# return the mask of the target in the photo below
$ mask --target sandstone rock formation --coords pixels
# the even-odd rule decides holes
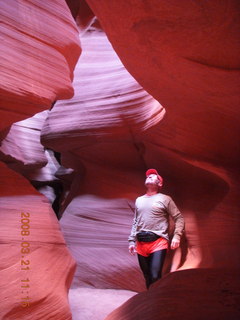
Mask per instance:
[[[52,318],[65,320],[71,318],[71,313],[69,308],[67,294],[72,281],[76,265],[74,260],[66,248],[66,244],[61,232],[57,219],[45,197],[40,195],[27,181],[18,174],[9,169],[2,162],[0,171],[1,185],[0,189],[1,195],[0,213],[1,221],[1,262],[0,266],[1,308],[1,319],[11,320],[16,319],[47,319]],[[30,302],[29,306],[23,304]]]
[[[56,0],[52,3],[42,3],[41,1],[33,0],[29,1],[9,0],[1,3],[1,15],[3,23],[1,23],[1,35],[5,41],[1,41],[1,52],[2,50],[1,65],[1,129],[10,125],[14,122],[24,119],[42,110],[48,109],[54,101],[64,98],[70,98],[73,94],[73,90],[71,84],[73,68],[80,54],[80,50],[77,30],[65,1],[60,0]]]
[[[142,142],[142,156],[146,167],[157,167],[164,175],[168,184],[167,191],[171,192],[181,206],[187,222],[186,231],[188,250],[181,268],[209,267],[234,268],[239,267],[240,260],[238,247],[239,241],[239,216],[238,184],[239,170],[238,166],[239,150],[239,122],[238,117],[239,89],[239,61],[237,57],[239,52],[239,5],[237,1],[199,3],[190,1],[161,3],[154,1],[140,2],[136,1],[100,2],[93,0],[88,0],[89,4],[98,17],[114,48],[127,68],[144,88],[154,96],[168,112],[163,122],[134,139]],[[129,318],[136,319],[139,314],[131,309],[141,304],[141,317],[146,309],[137,295],[134,302],[130,302],[126,309],[131,310],[131,315],[123,308],[112,319]],[[230,303],[231,307],[223,312],[219,305],[215,317],[227,318],[227,311],[232,312],[231,317],[236,320],[239,316],[239,310]],[[211,293],[210,284],[205,291],[206,298],[218,293],[219,286]],[[185,318],[193,318],[185,305],[183,313]],[[174,319],[179,316],[175,310],[165,318]],[[164,301],[174,305],[171,294]],[[211,318],[211,311],[205,314],[205,318]],[[238,301],[238,294],[235,290],[233,297]],[[174,287],[174,280],[166,285]],[[162,293],[167,290],[163,283]],[[215,276],[221,279],[221,273]],[[234,285],[234,276],[230,282]]]
[[[90,285],[100,288],[111,288],[140,289],[137,278],[133,277],[134,285],[129,280],[128,266],[136,263],[132,260],[127,251],[127,239],[131,223],[134,206],[133,200],[137,193],[138,187],[135,182],[139,180],[140,190],[143,182],[137,172],[145,166],[138,154],[138,143],[134,144],[136,134],[154,125],[164,117],[165,111],[160,104],[141,88],[123,66],[102,30],[93,27],[81,37],[82,54],[76,67],[73,84],[75,92],[73,99],[60,101],[55,104],[44,124],[41,135],[41,139],[44,145],[61,152],[63,165],[74,169],[77,173],[73,181],[71,190],[65,204],[66,209],[60,222],[66,239],[73,254],[78,263],[78,268],[75,279],[75,284]],[[96,263],[96,257],[100,254],[102,258]],[[127,180],[121,172],[125,168]],[[110,268],[112,272],[106,274],[105,270]],[[108,258],[113,257],[114,262]],[[139,276],[139,271],[135,273]]]
[[[148,291],[135,296],[129,300],[122,306],[111,313],[105,320],[123,320],[127,319],[131,320],[140,319],[164,320],[173,319],[185,319],[190,320],[194,319],[198,320],[207,319],[223,320],[228,319],[237,320],[239,315],[239,283],[239,270],[201,269],[193,269],[172,273],[166,276],[160,281],[154,284],[152,288]]]
[[[61,116],[58,112],[65,102],[61,102],[54,107],[46,123],[42,133],[42,139],[45,145],[53,147],[62,152],[64,164],[80,172],[73,182],[74,186],[61,222],[66,239],[71,245],[72,251],[81,266],[81,276],[75,278],[96,286],[107,285],[112,286],[106,278],[103,264],[107,264],[107,257],[113,248],[122,247],[129,231],[127,227],[131,222],[133,199],[144,190],[142,186],[144,169],[151,166],[156,167],[162,172],[166,182],[164,192],[172,194],[184,213],[187,224],[186,233],[188,249],[183,248],[182,257],[179,252],[175,254],[172,265],[168,265],[167,269],[222,266],[236,266],[239,262],[239,256],[236,251],[239,238],[238,201],[236,197],[238,188],[234,182],[234,169],[238,153],[238,142],[234,137],[239,135],[239,128],[235,113],[230,113],[237,100],[238,73],[234,70],[208,66],[188,60],[188,69],[180,48],[171,43],[174,39],[166,37],[164,44],[170,41],[164,51],[161,46],[161,37],[152,38],[153,53],[147,58],[142,56],[147,50],[145,41],[134,41],[135,37],[146,37],[145,32],[139,33],[136,29],[118,25],[119,21],[127,21],[131,17],[121,18],[121,14],[130,7],[124,2],[105,5],[98,11],[98,3],[89,1],[121,58],[140,82],[161,101],[165,102],[167,113],[163,121],[151,128],[140,127],[136,130],[135,117],[129,119],[126,126],[121,118],[128,116],[128,111],[122,115],[113,113],[102,98],[112,90],[104,76],[104,62],[101,61],[103,76],[99,77],[94,63],[94,77],[90,78],[93,59],[98,65],[100,50],[87,54],[84,49],[75,74],[76,97],[67,103],[72,112],[76,111],[77,99],[81,110],[77,110],[70,130],[66,112],[63,121],[67,124],[64,133],[60,138]],[[124,282],[127,288],[139,288],[139,274],[133,266],[131,270],[133,285],[128,280],[128,272],[123,273],[127,266],[137,265],[123,252],[120,261],[117,249],[111,255],[121,270],[118,281]],[[194,12],[198,20],[186,21],[186,17],[176,12],[174,16],[165,16],[166,21],[181,16],[182,24],[196,29],[195,33],[207,23],[202,10],[196,6]],[[166,7],[149,7],[148,11],[136,5],[130,23],[134,24],[134,15],[139,19],[146,15],[156,17],[155,9],[168,11]],[[120,221],[111,225],[108,216],[116,210],[122,217],[126,215],[123,228]],[[98,245],[104,253],[108,242],[111,248],[103,255],[103,263],[98,260],[99,266],[96,265],[94,256],[101,250],[93,248]],[[128,45],[129,50],[121,50],[121,42],[115,36],[119,32]],[[163,64],[173,51],[176,62],[175,65]],[[136,68],[143,78],[136,73],[134,67],[140,60],[142,65],[147,64],[147,68]],[[224,9],[218,8],[218,20],[224,19]],[[150,82],[149,77],[158,72],[158,80]],[[200,54],[197,46],[190,48],[186,45],[186,49]],[[93,280],[84,272],[94,266],[90,277],[97,278]],[[229,23],[235,24],[233,7]],[[238,49],[232,39],[232,55]],[[206,86],[206,81],[212,82],[211,90]],[[154,56],[155,51],[161,51],[161,55]],[[102,79],[101,83],[96,84],[95,79]],[[227,55],[224,63],[230,63]],[[227,75],[229,81],[227,87],[225,79]],[[202,81],[201,72],[207,80]],[[146,118],[152,114],[142,113]],[[90,80],[81,80],[85,75]],[[185,34],[179,30],[182,39]],[[116,229],[119,235],[115,241]],[[222,259],[223,252],[228,259]],[[159,69],[154,62],[159,61]],[[198,21],[202,21],[203,25],[199,26]],[[110,24],[114,16],[116,21]],[[153,29],[158,33],[162,29]],[[86,39],[86,45],[92,45]],[[146,28],[153,25],[146,23]],[[101,36],[98,34],[100,47]],[[58,118],[59,128],[55,123]],[[212,10],[206,8],[210,15]],[[103,88],[105,78],[106,88]],[[225,212],[228,212],[227,222]],[[186,37],[186,43],[190,40]],[[82,42],[84,46],[84,36]]]
[[[8,163],[11,168],[29,177],[31,170],[35,171],[48,164],[48,160],[40,143],[40,130],[44,116],[35,116],[26,123],[17,123],[10,127],[12,123],[32,116],[36,113],[50,108],[57,99],[72,97],[73,89],[71,84],[73,69],[80,53],[78,33],[75,23],[65,2],[61,0],[46,2],[35,0],[27,1],[11,0],[1,2],[0,6],[1,14],[1,92],[0,118],[1,138],[1,159]],[[38,193],[30,184],[27,179],[14,172],[1,163],[0,168],[0,178],[1,182],[0,191],[1,239],[1,265],[0,269],[1,303],[0,317],[5,320],[16,319],[72,319],[67,296],[76,265],[74,260],[67,249],[56,216],[46,198]]]
[[[74,98],[71,83],[73,69],[80,51],[76,27],[64,2],[59,0],[49,4],[36,1],[25,2],[13,0],[1,5],[6,23],[3,24],[5,53],[2,87],[3,99],[1,110],[2,128],[51,107],[50,112],[46,111],[2,131],[1,159],[33,182],[67,179],[59,211],[61,228],[69,249],[78,264],[72,287],[86,286],[98,288],[128,289],[140,292],[144,290],[144,283],[135,258],[128,255],[126,239],[130,231],[135,197],[144,192],[144,170],[150,167],[156,167],[164,178],[164,193],[171,194],[183,213],[186,221],[186,232],[180,250],[169,252],[164,271],[165,277],[154,285],[149,292],[139,293],[106,319],[137,319],[141,316],[166,319],[239,319],[238,269],[240,264],[239,243],[239,135],[240,131],[238,106],[239,100],[239,4],[237,0],[203,2],[186,0],[182,1],[131,0],[127,1],[67,0],[69,7],[78,24],[82,53],[74,72]],[[46,238],[46,242],[52,241],[61,253],[48,254],[43,270],[59,258],[60,265],[66,254],[64,269],[56,272],[56,281],[65,275],[68,279],[66,287],[60,281],[57,291],[46,291],[46,311],[39,310],[42,296],[34,296],[36,319],[48,319],[40,312],[48,312],[52,299],[63,299],[62,319],[71,319],[65,296],[73,274],[74,263],[66,248],[55,217],[46,201],[24,180],[4,167],[1,172],[6,188],[3,209],[16,214],[27,206],[35,212],[42,208],[44,228],[50,223],[53,240]],[[7,280],[13,273],[15,279],[20,278],[14,268],[19,261],[14,244],[9,259],[11,268],[4,270]],[[15,302],[11,305],[8,293],[4,302],[5,318],[13,319],[20,312]],[[34,251],[31,258],[34,263],[42,254],[39,243],[31,242]],[[61,164],[47,155],[45,148],[61,153]],[[5,230],[16,227],[13,214]],[[64,167],[75,172],[66,178]],[[34,283],[40,286],[38,279],[31,275]],[[34,219],[37,237],[39,231]],[[22,60],[27,64],[23,70]]]

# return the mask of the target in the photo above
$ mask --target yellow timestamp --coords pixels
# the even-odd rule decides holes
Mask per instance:
[[[30,246],[29,238],[30,234],[30,213],[26,212],[21,212],[20,221],[20,234],[21,238],[20,245],[20,252],[21,256],[20,263],[20,271],[21,269],[23,275],[21,278],[20,282],[21,304],[22,307],[29,307],[30,305],[30,280],[28,276],[28,272],[30,271],[30,260],[28,255],[29,255],[31,249]]]

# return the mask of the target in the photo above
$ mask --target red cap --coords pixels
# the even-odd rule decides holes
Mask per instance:
[[[151,174],[156,174],[158,178],[159,182],[160,180],[161,186],[163,183],[163,179],[158,173],[156,169],[148,169],[146,172],[146,177],[147,177]]]

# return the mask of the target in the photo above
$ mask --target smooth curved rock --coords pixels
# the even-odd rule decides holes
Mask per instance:
[[[44,148],[40,141],[40,136],[43,124],[46,119],[48,115],[48,111],[44,111],[37,114],[32,117],[25,120],[14,123],[8,130],[1,142],[0,151],[0,157],[1,161],[7,163],[9,167],[16,171],[22,173],[20,174],[26,175],[27,171],[36,170],[48,164],[48,160],[45,154]]]
[[[106,1],[88,0],[87,2],[95,13],[115,50],[128,70],[135,78],[167,111],[167,117],[169,121],[157,129],[159,143],[189,157],[213,162],[217,161],[218,165],[238,165],[239,147],[236,137],[240,137],[239,114],[239,85],[240,81],[239,62],[239,53],[240,49],[239,38],[239,2],[235,0],[221,2],[217,0],[201,3],[185,0],[180,4],[178,0],[167,2],[155,0],[140,1],[136,0],[126,1]]]
[[[67,104],[75,114],[75,119],[71,120],[63,106],[66,102],[61,102],[54,107],[44,127],[42,141],[47,145],[63,152],[63,161],[65,165],[73,168],[79,172],[74,181],[65,206],[66,208],[61,223],[65,237],[78,263],[78,268],[75,279],[75,284],[112,288],[116,287],[141,291],[144,283],[139,281],[136,259],[129,257],[125,242],[131,225],[133,202],[136,196],[144,192],[143,181],[145,168],[150,167],[157,167],[166,181],[163,192],[171,194],[183,212],[186,220],[186,237],[181,249],[174,254],[170,253],[165,268],[165,272],[181,269],[218,266],[225,267],[234,267],[239,264],[239,255],[237,251],[239,240],[239,220],[237,214],[237,198],[238,188],[232,180],[232,171],[222,166],[227,162],[233,166],[237,158],[236,140],[231,138],[238,135],[239,129],[238,122],[228,109],[229,103],[220,90],[218,72],[214,69],[204,69],[214,79],[216,87],[212,87],[211,99],[207,95],[205,103],[192,91],[188,91],[188,95],[179,93],[178,87],[183,85],[173,77],[171,85],[175,93],[162,89],[164,77],[180,72],[179,65],[169,68],[168,72],[159,70],[158,95],[166,99],[167,113],[162,121],[147,129],[141,126],[139,130],[134,130],[134,123],[129,123],[131,134],[126,133],[126,126],[114,127],[112,120],[117,124],[121,123],[122,117],[116,108],[101,108],[101,97],[112,100],[112,87],[109,88],[109,79],[113,79],[111,72],[103,77],[97,74],[87,78],[93,67],[90,63],[94,56],[84,51],[84,44],[90,48],[90,41],[95,33],[100,44],[102,34],[92,30],[84,35],[82,60],[80,59],[75,76],[76,96]],[[155,60],[139,58],[144,51],[139,48],[134,55],[126,52],[130,64],[139,63],[132,58],[137,56],[143,65]],[[233,87],[221,83],[231,100]],[[112,212],[116,212],[125,219],[113,222]],[[195,67],[201,72],[202,65],[195,64],[190,74],[195,77]],[[115,275],[114,280],[106,275],[105,268]],[[221,129],[229,122],[227,136]],[[102,79],[102,83],[95,85],[98,77]],[[214,114],[213,107],[214,103],[219,105]],[[215,153],[220,154],[216,166]],[[128,208],[124,206],[129,200],[132,205]],[[199,94],[204,95],[202,88],[198,87]],[[181,77],[187,77],[187,68]],[[60,128],[66,124],[63,135]],[[151,29],[152,25],[147,23],[145,27]],[[119,265],[116,270],[112,261]],[[102,20],[105,29],[104,11]],[[180,67],[184,69],[185,65],[180,63]],[[97,254],[101,256],[96,263]],[[128,274],[132,274],[130,283]],[[123,12],[115,13],[116,17]],[[156,84],[152,81],[153,90]],[[143,73],[145,69],[137,69]],[[121,91],[119,99],[124,95]],[[87,276],[91,269],[91,277]],[[150,67],[149,72],[155,72]],[[222,259],[224,254],[228,259]],[[113,35],[109,32],[110,40]],[[230,79],[233,74],[229,71]],[[193,97],[195,104],[192,108]],[[119,39],[116,47],[118,51]],[[168,52],[161,52],[167,56]],[[144,42],[138,45],[145,46]]]
[[[0,189],[1,199],[0,205],[1,229],[1,258],[0,269],[1,305],[1,319],[11,320],[18,319],[47,319],[50,317],[63,320],[72,319],[67,297],[75,269],[75,262],[67,248],[56,217],[45,197],[39,195],[39,193],[31,186],[29,182],[18,174],[7,168],[4,164],[0,163],[0,171],[1,185]],[[30,305],[25,307],[20,304],[25,301],[29,301]],[[23,230],[30,233],[23,232]],[[29,267],[29,269],[23,269]]]
[[[123,320],[127,319],[132,320],[142,319],[163,320],[171,320],[183,319],[190,320],[194,319],[199,320],[205,319],[222,320],[230,319],[235,320],[239,318],[240,314],[239,301],[240,303],[239,292],[239,272],[237,269],[233,270],[225,269],[195,269],[175,272],[165,276],[162,280],[157,282],[151,287],[149,291],[136,295],[106,317],[105,320]]]
[[[73,95],[73,91],[71,83],[73,70],[80,53],[79,41],[76,27],[65,1],[60,0],[56,0],[52,3],[33,0],[25,2],[17,0],[10,0],[1,3],[0,7],[2,20],[1,27],[1,35],[5,41],[1,41],[1,49],[2,53],[1,62],[1,75],[0,73],[1,86],[0,90],[1,96],[1,107],[0,111],[1,121],[1,130],[15,122],[23,119],[43,110],[50,108],[53,102],[59,99],[64,99],[69,98]]]
[[[65,1],[57,0],[47,3],[36,0],[25,1],[15,0],[0,3],[1,17],[1,50],[2,54],[0,79],[1,83],[0,129],[5,129],[1,134],[2,156],[7,163],[12,162],[14,168],[24,173],[24,164],[35,169],[48,163],[39,141],[41,122],[35,121],[37,117],[29,121],[24,130],[22,126],[18,124],[13,125],[12,132],[9,127],[12,123],[32,116],[37,112],[50,108],[55,100],[73,96],[73,89],[71,83],[73,69],[80,53],[80,49],[77,29]],[[68,250],[60,229],[57,219],[46,198],[40,195],[30,184],[27,180],[0,163],[0,184],[1,246],[0,284],[1,288],[1,319],[46,319],[50,317],[63,320],[72,319],[67,296],[75,269],[75,262]],[[21,234],[21,212],[30,216],[28,223],[30,234]],[[30,301],[30,306],[22,308],[21,301]],[[25,246],[31,250],[26,252],[20,251]],[[21,270],[25,264],[30,266],[28,270]],[[34,125],[37,132],[33,134]],[[29,143],[34,150],[30,151]]]
[[[184,85],[172,76],[171,87],[173,91],[165,90],[164,77],[178,73],[183,75],[190,86],[191,79],[188,75],[188,70],[194,79],[198,77],[202,69],[201,65],[195,64],[191,70],[184,69],[186,64],[182,61],[168,69],[159,71],[159,82],[149,81],[148,85],[152,84],[152,90],[159,89],[157,94],[166,100],[167,112],[164,120],[145,130],[130,130],[131,134],[127,133],[123,126],[117,131],[107,117],[111,115],[117,124],[122,119],[122,115],[108,109],[106,113],[101,114],[101,109],[94,108],[102,96],[110,89],[108,80],[111,76],[103,78],[99,88],[95,85],[88,91],[86,80],[84,90],[80,97],[91,96],[90,104],[85,104],[79,99],[81,109],[75,112],[81,116],[69,121],[74,129],[65,128],[65,134],[60,136],[60,115],[56,105],[43,130],[43,142],[48,146],[55,146],[56,150],[63,151],[64,164],[77,170],[79,174],[74,180],[70,194],[65,204],[66,208],[61,223],[65,236],[82,272],[77,271],[75,282],[98,287],[104,286],[112,288],[113,284],[112,279],[108,280],[104,270],[107,265],[114,275],[116,271],[107,253],[117,262],[120,277],[117,276],[118,286],[134,290],[142,290],[144,284],[139,282],[139,272],[137,272],[137,261],[129,257],[124,242],[129,231],[133,211],[123,207],[122,201],[133,201],[140,194],[144,192],[143,182],[145,169],[149,167],[157,167],[165,179],[164,193],[171,194],[183,212],[186,220],[186,239],[182,245],[182,249],[174,254],[169,254],[165,272],[180,269],[217,266],[226,267],[236,267],[239,263],[238,245],[239,241],[239,227],[237,194],[239,189],[233,178],[234,169],[229,169],[236,164],[238,152],[237,140],[232,138],[239,135],[239,123],[232,112],[233,106],[229,109],[229,99],[236,99],[237,95],[231,95],[232,90],[236,89],[235,72],[219,70],[222,75],[226,72],[232,80],[226,85],[216,69],[209,68],[204,71],[215,83],[208,95],[198,86],[199,95],[190,90],[180,93],[179,87]],[[146,67],[153,59],[140,59],[145,43],[141,42],[134,55],[125,51],[131,68],[139,61]],[[114,210],[124,217],[124,222],[111,223],[112,219],[111,214]],[[113,45],[112,33],[118,22],[118,15],[122,14],[121,10],[111,14],[116,15],[116,23],[108,33]],[[104,15],[104,11],[99,15],[106,31]],[[89,73],[86,62],[82,76]],[[122,259],[118,259],[118,247],[121,247]],[[87,269],[91,269],[91,280],[87,279]],[[94,262],[99,252],[102,258],[98,260],[98,265]],[[108,209],[109,198],[115,204]],[[75,84],[81,74],[76,72]],[[90,235],[90,240],[85,240],[85,234]],[[145,69],[137,69],[144,75]],[[126,281],[131,273],[131,282]],[[205,100],[198,98],[205,94]],[[115,48],[121,53],[118,49],[119,39]],[[149,73],[154,72],[149,65]],[[61,123],[66,122],[66,114]],[[119,236],[115,238],[115,228]],[[98,228],[96,221],[103,226]],[[224,86],[226,94],[220,89]],[[223,133],[222,126],[228,131]],[[145,27],[151,29],[151,23]],[[74,110],[69,100],[68,105]],[[124,26],[118,32],[123,32]],[[163,55],[169,55],[167,50]],[[128,46],[135,45],[134,41]],[[94,109],[93,113],[86,112]],[[102,248],[109,245],[107,250]],[[102,276],[95,277],[96,273]],[[148,79],[147,74],[144,81]]]
[[[105,34],[100,30],[93,29],[84,34],[81,38],[81,43],[83,51],[75,70],[73,83],[75,94],[73,98],[66,101],[60,101],[55,104],[44,124],[41,135],[41,140],[45,146],[52,148],[61,152],[90,144],[115,140],[131,140],[133,134],[139,131],[143,131],[156,124],[163,118],[165,111],[160,104],[145,91],[141,87],[127,71],[112,48]],[[58,136],[61,135],[61,142]]]
[[[111,315],[109,319],[127,319],[150,314],[157,317],[164,301],[170,310],[161,316],[172,320],[181,313],[188,320],[199,314],[202,318],[220,319],[239,318],[237,280],[239,275],[235,270],[240,266],[239,237],[239,134],[239,46],[238,19],[239,3],[234,0],[223,2],[214,0],[210,2],[176,1],[105,1],[87,0],[93,12],[86,7],[87,17],[78,15],[83,28],[80,35],[83,46],[83,54],[75,73],[76,95],[72,100],[55,103],[42,132],[42,141],[46,146],[62,152],[62,164],[75,170],[68,185],[69,191],[61,207],[61,226],[69,248],[78,264],[73,286],[90,286],[100,288],[122,288],[140,291],[144,290],[144,282],[135,257],[129,256],[127,249],[127,236],[130,231],[134,199],[144,192],[144,170],[150,167],[156,167],[164,179],[164,192],[172,196],[182,211],[186,220],[186,233],[179,250],[168,254],[164,274],[171,271],[182,270],[164,277],[148,292],[142,293]],[[13,121],[22,119],[11,104],[14,100],[24,110],[26,117],[44,106],[49,107],[58,97],[69,98],[71,73],[60,48],[66,49],[66,42],[61,46],[61,40],[55,38],[57,45],[49,49],[47,44],[37,39],[33,43],[40,42],[39,55],[45,57],[42,47],[48,47],[47,55],[59,59],[53,75],[49,75],[46,65],[53,60],[47,61],[38,80],[48,75],[47,82],[51,91],[48,97],[43,85],[41,102],[38,95],[31,97],[35,82],[28,78],[32,88],[17,99],[13,95],[9,105]],[[9,186],[8,195],[22,194],[21,202],[26,201],[25,192],[29,187],[21,180],[17,186],[15,176],[9,174],[9,179],[4,179]],[[103,28],[123,63],[139,83],[129,76],[109,44],[101,28],[97,29],[97,22],[92,18],[96,14]],[[74,35],[70,47],[76,57],[76,40]],[[64,75],[56,85],[53,81],[62,71]],[[203,314],[198,302],[210,310]],[[186,297],[190,299],[193,310],[185,303]],[[70,311],[66,308],[63,313],[68,319]],[[62,17],[62,10],[58,10],[53,14]],[[175,299],[176,286],[180,295],[179,299]],[[59,293],[66,298],[66,288]],[[15,314],[8,304],[5,309]],[[15,95],[20,92],[13,86],[15,92],[9,91]],[[32,37],[22,36],[25,42]],[[15,213],[17,206],[16,202],[12,208]],[[15,159],[23,158],[20,152]],[[148,297],[152,297],[150,307]],[[147,94],[140,85],[152,95]],[[38,208],[43,205],[37,201]],[[57,244],[62,241],[53,239]]]

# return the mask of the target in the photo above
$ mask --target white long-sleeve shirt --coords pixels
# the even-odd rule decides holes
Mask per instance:
[[[136,234],[141,231],[151,231],[164,238],[169,240],[169,236],[168,232],[169,226],[169,216],[171,216],[174,221],[175,225],[174,232],[174,239],[179,239],[182,235],[184,228],[184,220],[182,215],[174,202],[171,197],[160,193],[150,196],[146,195],[146,194],[137,198],[135,204],[135,213],[131,233],[128,239],[130,244],[134,244],[136,240]]]

